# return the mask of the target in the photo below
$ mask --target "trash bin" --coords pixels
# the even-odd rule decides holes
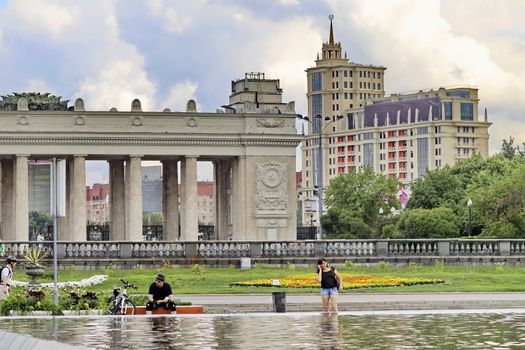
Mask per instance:
[[[275,312],[280,313],[284,313],[286,308],[286,293],[284,292],[272,292],[273,306],[274,313]]]

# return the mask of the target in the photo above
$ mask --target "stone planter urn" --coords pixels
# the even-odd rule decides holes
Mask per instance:
[[[29,287],[33,288],[36,287],[40,287],[41,283],[37,281],[36,277],[40,277],[44,274],[45,270],[45,267],[39,264],[37,264],[29,263],[25,265],[25,274],[33,279],[29,282]]]

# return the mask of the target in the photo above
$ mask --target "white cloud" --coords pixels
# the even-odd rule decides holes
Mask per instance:
[[[37,35],[44,40],[50,38],[57,41],[60,41],[69,28],[73,25],[74,20],[78,15],[74,6],[71,6],[69,2],[54,0],[19,0],[8,2],[6,9],[4,11],[4,16],[3,20],[11,23],[18,32],[25,32],[33,35]]]
[[[132,100],[138,98],[141,102],[142,110],[150,110],[154,105],[153,98],[154,100],[155,87],[153,83],[148,80],[145,71],[141,69],[140,65],[132,61],[115,61],[110,64],[101,71],[97,76],[87,78],[80,83],[79,91],[75,96],[83,98],[89,108],[93,110],[105,110],[115,106],[118,110],[125,111],[130,110]]]
[[[186,81],[184,82],[178,83],[170,87],[168,95],[163,99],[161,103],[158,107],[159,110],[163,110],[164,108],[168,108],[173,111],[185,111],[187,101],[191,99],[196,99],[196,91],[198,86],[196,82]],[[198,111],[200,107],[197,105]]]
[[[300,1],[298,0],[278,0],[278,3],[285,6],[296,6],[300,4]]]
[[[57,94],[57,92],[51,87],[49,85],[46,81],[38,79],[30,79],[23,90],[25,91],[32,92],[49,92],[53,94]]]
[[[306,93],[306,73],[303,71],[308,67],[312,66],[316,57],[316,53],[320,50],[322,42],[321,35],[314,29],[310,19],[298,18],[287,22],[275,24],[273,29],[280,34],[275,36],[274,33],[269,33],[262,46],[261,52],[263,64],[263,70],[267,73],[267,77],[274,78],[279,78],[284,92],[284,102],[289,102],[287,98],[296,102],[296,110],[303,114],[307,114]],[[306,36],[309,40],[303,40]]]
[[[180,16],[178,11],[176,11],[173,7],[169,7],[167,3],[163,0],[149,0],[148,4],[153,14],[161,19],[165,28],[172,34],[178,34],[180,33],[191,24],[191,20],[189,18]]]
[[[436,87],[460,84],[468,84],[478,86],[480,90],[480,114],[486,105],[493,112],[503,111],[510,103],[517,109],[525,110],[525,100],[515,97],[525,95],[525,71],[521,62],[519,70],[508,70],[507,65],[495,60],[495,54],[491,49],[495,44],[488,45],[483,35],[473,36],[466,29],[460,35],[454,32],[449,22],[442,12],[442,3],[437,0],[418,1],[414,0],[377,0],[372,2],[364,1],[344,2],[340,1],[335,6],[341,22],[349,21],[363,37],[362,46],[374,59],[388,68],[385,78],[385,84],[389,92]],[[489,132],[494,135],[504,134],[512,115],[497,115],[495,120],[489,117],[494,123]],[[497,150],[501,141],[491,137],[492,152]],[[476,12],[482,12],[488,15],[490,10],[476,5]],[[461,19],[467,18],[473,14],[465,10]],[[509,42],[502,42],[499,46],[509,46]],[[465,26],[476,21],[466,21]],[[512,41],[513,46],[520,41]]]

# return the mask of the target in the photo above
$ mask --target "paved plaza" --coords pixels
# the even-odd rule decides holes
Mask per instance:
[[[476,309],[521,308],[525,307],[525,293],[413,293],[391,294],[387,293],[367,294],[344,293],[339,296],[339,311],[396,310]],[[273,310],[272,294],[250,294],[238,295],[232,294],[230,295],[179,295],[181,300],[191,302],[195,305],[203,305],[207,311],[224,312],[267,312]],[[286,294],[286,311],[321,311],[322,307],[320,296],[316,294]]]

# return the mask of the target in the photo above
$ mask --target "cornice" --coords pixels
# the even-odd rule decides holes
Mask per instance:
[[[301,135],[285,137],[281,137],[273,139],[268,137],[260,138],[254,137],[220,138],[178,137],[157,137],[105,136],[32,136],[0,136],[0,145],[94,145],[131,145],[154,146],[174,146],[178,145],[183,146],[193,145],[204,146],[296,146],[302,141]]]

